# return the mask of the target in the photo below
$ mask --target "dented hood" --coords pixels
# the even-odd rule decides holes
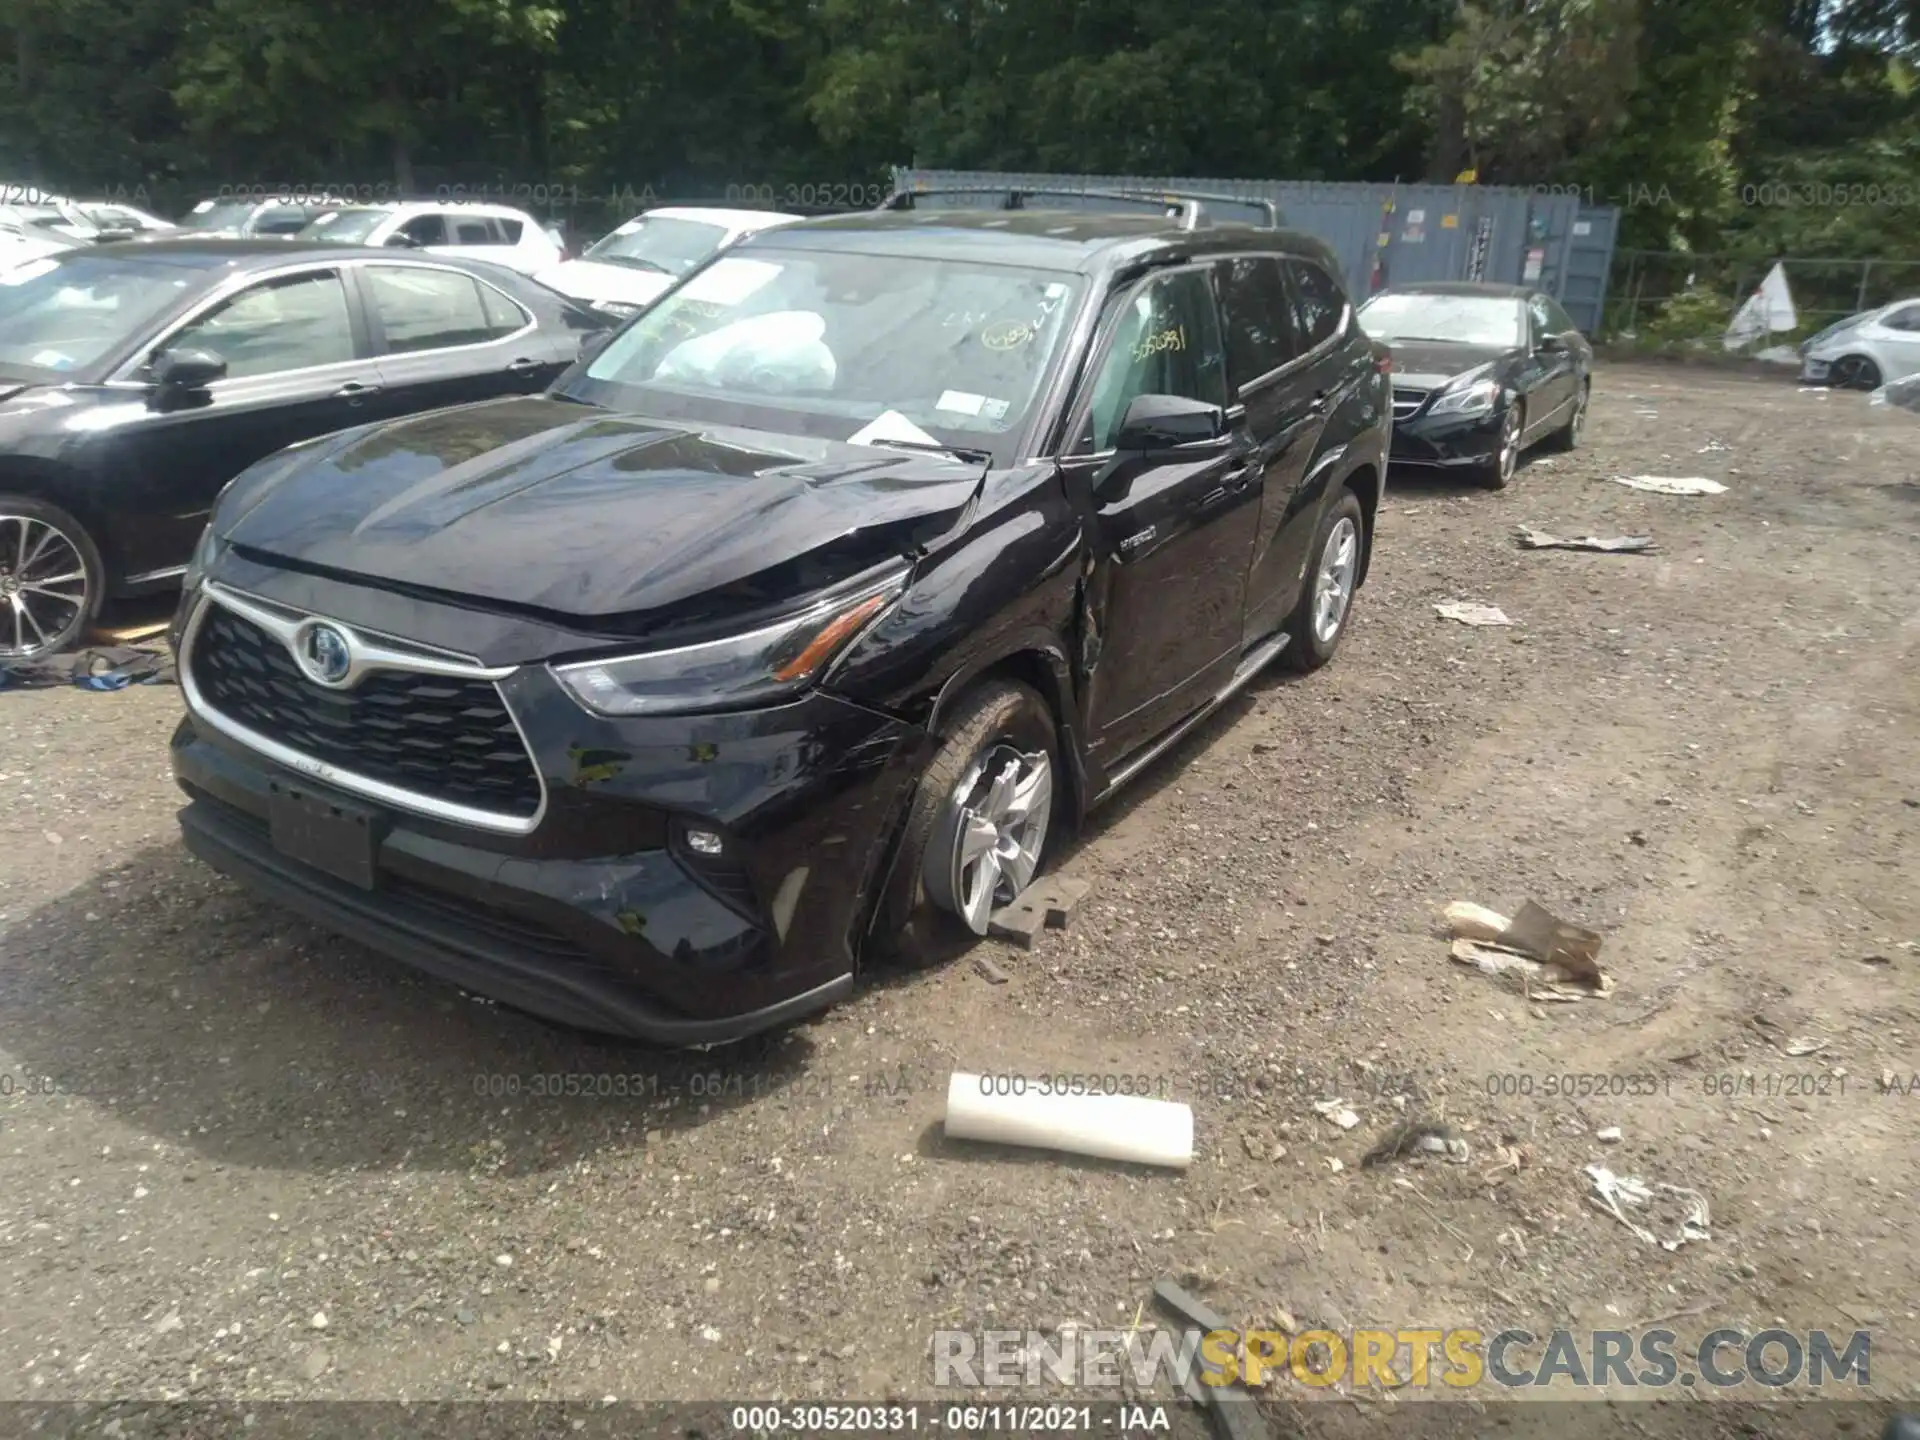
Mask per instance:
[[[651,611],[761,573],[826,546],[871,550],[872,564],[905,552],[949,529],[979,488],[985,469],[950,457],[743,431],[684,428],[541,396],[462,407],[344,433],[286,451],[240,476],[220,506],[215,524],[222,538],[268,557],[516,608],[529,607],[586,621]]]

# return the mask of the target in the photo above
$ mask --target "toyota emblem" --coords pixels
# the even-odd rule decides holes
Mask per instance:
[[[307,626],[295,637],[294,656],[303,672],[311,679],[322,685],[337,688],[344,684],[352,667],[352,652],[350,642],[344,633],[330,624],[318,623]]]

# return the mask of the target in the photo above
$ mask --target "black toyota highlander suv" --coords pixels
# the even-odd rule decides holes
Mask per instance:
[[[1367,567],[1392,423],[1386,357],[1357,327],[1332,256],[1317,240],[1262,225],[1218,223],[1194,200],[1123,214],[1019,206],[930,209],[924,197],[899,208],[785,227],[750,238],[690,275],[540,396],[502,399],[364,427],[294,446],[242,473],[223,495],[195,557],[176,625],[186,714],[171,747],[187,844],[207,862],[370,946],[536,1014],[665,1044],[710,1044],[776,1025],[847,994],[861,954],[975,934],[1032,880],[1058,835],[1276,658],[1308,670],[1332,657]]]

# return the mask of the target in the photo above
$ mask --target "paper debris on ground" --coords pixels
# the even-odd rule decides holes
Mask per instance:
[[[1529,899],[1513,919],[1498,943],[1565,970],[1575,979],[1590,985],[1598,984],[1602,977],[1596,958],[1604,938],[1597,932],[1559,919]]]
[[[1622,1127],[1616,1126],[1609,1126],[1602,1128],[1596,1132],[1596,1138],[1600,1143],[1607,1144],[1619,1143],[1623,1137]]]
[[[1603,939],[1600,933],[1560,919],[1529,899],[1513,919],[1473,902],[1453,901],[1442,912],[1451,937],[1494,949],[1510,952],[1562,970],[1566,977],[1597,986],[1603,979],[1597,960]]]
[[[1613,981],[1601,971],[1597,959],[1602,940],[1600,933],[1560,920],[1530,900],[1513,919],[1472,902],[1452,902],[1443,913],[1452,941],[1449,958],[1495,976],[1516,981],[1529,1000],[1568,1001],[1612,993]]]
[[[1522,525],[1517,531],[1522,548],[1535,549],[1555,548],[1613,553],[1638,553],[1650,551],[1655,546],[1650,536],[1596,536],[1562,537]]]
[[[1783,1053],[1792,1058],[1814,1054],[1826,1048],[1827,1041],[1811,1037],[1795,1037],[1788,1040],[1783,1047]]]
[[[1348,1106],[1344,1099],[1334,1099],[1317,1103],[1312,1107],[1320,1116],[1343,1130],[1351,1130],[1360,1124],[1358,1115]]]
[[[1617,1175],[1605,1166],[1591,1165],[1585,1168],[1595,1191],[1589,1198],[1596,1207],[1613,1216],[1645,1242],[1674,1252],[1690,1241],[1700,1242],[1711,1239],[1709,1206],[1706,1197],[1694,1189],[1656,1182],[1650,1184],[1636,1177]],[[1665,1231],[1665,1237],[1630,1216],[1629,1211],[1641,1214]]]
[[[1471,1157],[1470,1147],[1442,1122],[1428,1117],[1417,1117],[1396,1124],[1383,1133],[1361,1160],[1362,1168],[1375,1167],[1399,1158],[1429,1154],[1441,1155],[1454,1163],[1467,1163]]]
[[[1674,477],[1651,475],[1619,475],[1610,477],[1613,482],[1643,491],[1676,495],[1723,494],[1728,487],[1718,482],[1704,477]]]
[[[1492,626],[1511,626],[1514,622],[1498,607],[1468,602],[1439,602],[1435,606],[1436,613],[1442,618],[1477,627]]]
[[[1505,915],[1472,902],[1456,901],[1448,904],[1443,913],[1449,932],[1454,938],[1464,938],[1497,943],[1505,933],[1511,922]]]

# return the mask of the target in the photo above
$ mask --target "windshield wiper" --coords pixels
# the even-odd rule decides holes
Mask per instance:
[[[990,451],[935,442],[925,442],[906,439],[876,437],[864,443],[916,451],[951,455],[971,464],[990,465],[993,457]]]

